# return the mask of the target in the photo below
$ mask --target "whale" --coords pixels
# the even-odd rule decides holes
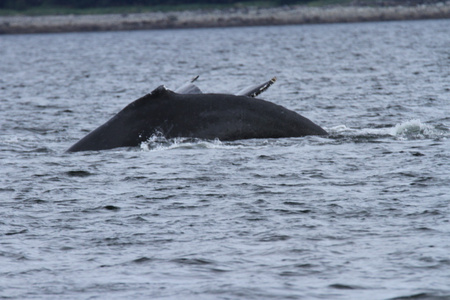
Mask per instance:
[[[280,105],[261,99],[257,97],[275,82],[276,78],[260,84],[250,86],[234,94],[204,93],[193,83],[198,76],[173,91],[163,85],[159,86],[150,93],[132,102],[105,123],[92,131],[69,148],[67,152],[106,150],[121,147],[136,147],[147,141],[153,136],[157,135],[169,139],[178,137],[228,141],[248,139],[301,137],[311,135],[328,135],[325,130],[305,117]]]

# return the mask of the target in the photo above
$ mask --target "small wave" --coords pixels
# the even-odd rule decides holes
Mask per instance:
[[[367,136],[382,136],[391,135],[388,131],[392,128],[369,128],[355,129],[348,127],[345,125],[338,125],[338,126],[327,128],[327,130],[331,135],[362,136],[366,135]]]
[[[184,257],[180,258],[173,259],[170,261],[183,265],[205,265],[214,264],[214,261],[208,260],[209,259],[197,258],[185,258]]]
[[[350,290],[357,289],[361,289],[361,287],[353,285],[344,284],[336,283],[337,284],[332,284],[328,286],[330,288],[344,290]]]
[[[439,138],[448,136],[449,131],[442,128],[438,128],[424,123],[419,120],[410,120],[392,126],[381,128],[368,128],[356,129],[350,128],[345,125],[340,125],[333,127],[327,129],[332,136],[337,136],[364,137],[368,138],[373,137],[375,138],[380,137],[394,137],[401,140],[426,139],[431,138]]]
[[[67,175],[70,177],[87,177],[93,175],[93,174],[87,171],[81,170],[69,170],[71,171],[67,171],[66,174]]]
[[[438,294],[436,294],[432,292],[423,292],[425,293],[420,293],[409,295],[390,298],[387,300],[406,300],[410,299],[425,300],[442,300],[449,299],[449,295],[447,294],[442,294],[444,295]]]

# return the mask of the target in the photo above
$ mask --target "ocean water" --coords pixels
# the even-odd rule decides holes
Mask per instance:
[[[0,35],[0,299],[450,299],[450,20],[421,21],[211,29],[89,33],[13,35]],[[260,97],[296,111],[328,130],[330,136],[222,142],[218,140],[152,139],[138,147],[65,154],[67,148],[130,103],[162,84],[174,89],[195,75],[200,75],[198,85],[203,91],[232,93],[277,75],[278,81]]]

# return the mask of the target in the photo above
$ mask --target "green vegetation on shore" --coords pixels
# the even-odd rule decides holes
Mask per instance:
[[[160,11],[164,12],[171,11],[196,10],[203,9],[207,10],[252,7],[256,7],[267,8],[288,5],[324,6],[335,5],[392,6],[400,5],[405,6],[421,4],[429,4],[448,1],[450,0],[346,0],[268,0],[264,1],[260,0],[0,0],[0,16],[25,15],[37,16],[44,15],[66,15],[71,14],[75,15],[98,14],[121,14],[140,13]]]
[[[314,6],[320,6],[332,4],[347,4],[352,0],[271,0],[267,1],[243,0],[238,1],[226,0],[204,1],[206,0],[173,0],[169,1],[153,0],[86,0],[84,1],[70,0],[0,0],[0,15],[63,15],[72,14],[76,15],[93,14],[118,14],[139,13],[159,11],[175,11],[205,9],[217,9],[238,8],[254,6],[259,7],[274,7],[282,5],[296,5],[300,4]],[[367,2],[373,2],[373,0],[364,0]]]

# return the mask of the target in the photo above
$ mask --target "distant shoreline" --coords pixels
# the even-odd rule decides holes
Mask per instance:
[[[444,2],[411,6],[329,6],[323,7],[289,6],[266,8],[246,7],[215,10],[200,10],[122,14],[88,15],[21,16],[0,16],[0,34],[51,33],[100,31],[112,31],[191,28],[226,27],[274,25],[310,24],[329,23],[339,23],[377,21],[412,20],[427,19],[450,19],[450,0]]]

